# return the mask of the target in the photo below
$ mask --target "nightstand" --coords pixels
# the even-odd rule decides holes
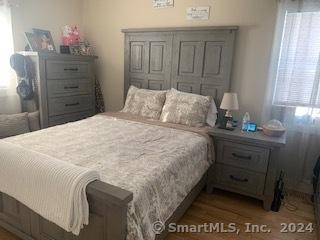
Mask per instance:
[[[213,188],[217,188],[234,192],[256,198],[263,201],[264,210],[270,210],[274,195],[274,190],[278,174],[278,155],[280,148],[285,146],[286,142],[285,135],[281,137],[269,137],[260,132],[243,132],[238,128],[233,131],[230,131],[217,128],[213,128],[209,133],[213,138],[215,146],[216,157],[214,166],[209,170],[209,179],[207,191],[211,192]]]

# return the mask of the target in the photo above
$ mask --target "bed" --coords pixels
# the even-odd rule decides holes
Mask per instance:
[[[97,170],[102,178],[89,184],[86,191],[90,209],[89,224],[76,236],[67,232],[50,222],[10,196],[0,192],[0,225],[23,239],[45,240],[50,239],[101,239],[105,240],[136,239],[162,239],[167,235],[167,231],[154,232],[153,223],[160,221],[166,225],[179,219],[204,187],[212,183],[207,173],[211,166],[212,156],[210,141],[203,130],[136,118],[124,114],[116,113],[98,115],[88,119],[6,139],[6,141],[19,146],[27,146],[33,151],[56,157],[63,161]],[[212,27],[208,28],[146,29],[125,30],[125,95],[130,84],[141,88],[162,90],[174,87],[182,91],[212,96],[218,104],[224,94],[229,88],[232,58],[236,27]]]

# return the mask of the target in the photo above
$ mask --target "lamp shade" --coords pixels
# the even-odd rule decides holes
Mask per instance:
[[[221,103],[220,108],[226,110],[239,110],[239,107],[237,93],[224,93],[224,95]]]

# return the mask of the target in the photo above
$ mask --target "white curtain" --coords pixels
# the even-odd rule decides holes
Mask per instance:
[[[280,168],[286,171],[287,187],[306,192],[311,192],[312,174],[312,170],[316,160],[320,155],[320,149],[319,145],[320,139],[320,58],[320,0],[280,0],[273,49],[273,55],[270,66],[268,93],[266,99],[265,110],[263,118],[264,122],[270,119],[278,119],[284,123],[287,128],[287,144],[281,153],[280,162]]]
[[[16,93],[16,84],[17,86],[16,78],[14,72],[11,68],[9,62],[11,54],[14,52],[13,45],[12,29],[11,20],[10,2],[4,0],[0,0],[0,29],[1,33],[0,44],[0,113],[16,113],[21,111],[20,99]]]

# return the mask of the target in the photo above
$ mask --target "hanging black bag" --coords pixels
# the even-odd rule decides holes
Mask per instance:
[[[10,58],[10,63],[11,67],[15,70],[16,73],[18,78],[18,85],[16,89],[17,92],[20,97],[24,100],[30,100],[33,98],[34,94],[32,81],[33,77],[33,69],[31,59],[20,54],[13,54]]]

